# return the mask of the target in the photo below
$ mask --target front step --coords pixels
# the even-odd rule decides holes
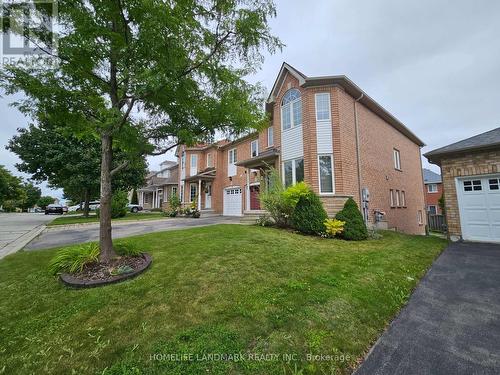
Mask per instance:
[[[218,213],[216,213],[213,209],[209,209],[207,210],[201,210],[200,213],[200,217],[206,218],[207,217],[211,217],[222,216]]]

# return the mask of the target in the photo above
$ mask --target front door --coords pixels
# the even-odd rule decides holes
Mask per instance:
[[[250,210],[260,210],[260,203],[259,196],[260,186],[258,185],[254,185],[250,186]]]
[[[210,209],[211,207],[211,195],[212,187],[211,183],[207,183],[206,185],[205,192],[205,209]]]

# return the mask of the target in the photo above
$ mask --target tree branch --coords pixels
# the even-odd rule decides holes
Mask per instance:
[[[110,172],[111,176],[113,176],[117,173],[123,169],[128,166],[129,162],[130,161],[126,160],[124,161]]]
[[[149,155],[154,156],[156,156],[164,154],[172,149],[176,147],[181,143],[178,142],[165,148],[159,151],[154,152],[149,154]]]

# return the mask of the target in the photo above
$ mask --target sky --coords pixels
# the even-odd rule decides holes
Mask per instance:
[[[264,53],[265,60],[257,74],[246,78],[252,83],[261,82],[269,91],[284,60],[308,76],[345,74],[369,95],[402,122],[426,143],[422,153],[500,126],[500,2],[496,1],[442,0],[399,1],[379,0],[364,1],[334,0],[276,0],[277,17],[270,22],[273,33],[286,44],[282,51],[271,55]],[[14,99],[6,97],[0,100],[0,163],[17,174],[14,164],[19,160],[3,147],[16,132],[16,128],[25,126],[29,123],[17,110],[7,105]],[[159,163],[165,159],[174,160],[172,153],[162,156],[148,158],[150,169],[158,169]],[[62,197],[61,191],[51,191],[43,184],[44,194]],[[437,166],[429,166],[424,157],[423,165],[439,172]]]

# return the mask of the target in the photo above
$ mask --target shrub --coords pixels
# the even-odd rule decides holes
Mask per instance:
[[[275,223],[274,222],[270,216],[271,215],[265,214],[260,216],[259,217],[256,221],[256,225],[265,227],[267,226],[271,226]]]
[[[284,190],[282,194],[285,201],[289,206],[294,207],[296,206],[301,197],[305,197],[309,195],[311,191],[310,187],[304,182],[300,182],[296,184],[291,186]]]
[[[111,204],[111,217],[114,218],[124,217],[125,216],[127,212],[127,208],[128,200],[127,193],[124,191],[119,190],[114,193],[112,197]]]
[[[290,224],[290,218],[295,206],[290,204],[290,200],[284,197],[284,188],[279,175],[275,169],[271,168],[268,175],[268,185],[264,191],[259,194],[261,204],[273,220],[276,225],[280,227],[288,227]]]
[[[350,197],[346,202],[342,210],[337,213],[336,218],[337,219],[345,222],[344,229],[341,235],[341,237],[347,240],[365,240],[368,236],[367,229],[362,215],[355,201]]]
[[[136,189],[133,189],[132,195],[131,198],[131,204],[138,205],[139,203],[138,198],[138,194]]]
[[[340,220],[334,219],[326,219],[324,223],[327,236],[331,237],[335,237],[337,235],[342,233],[344,229],[345,222]]]
[[[98,244],[94,243],[82,245],[75,247],[65,248],[58,251],[56,255],[52,259],[49,264],[49,272],[54,275],[64,272],[72,273],[81,272],[85,266],[85,265],[97,262],[100,251]]]
[[[322,203],[317,195],[312,190],[308,188],[308,193],[306,194],[301,193],[301,195],[293,211],[291,218],[292,226],[297,230],[305,234],[319,234],[325,231],[325,227],[324,223],[327,218],[327,214],[323,207]]]
[[[121,256],[138,256],[142,254],[142,251],[136,248],[136,247],[131,244],[127,242],[122,242],[120,243],[115,245],[114,248],[117,254]]]
[[[169,203],[169,207],[171,211],[177,211],[181,206],[181,202],[179,198],[176,194],[172,194],[169,198],[168,203]]]

